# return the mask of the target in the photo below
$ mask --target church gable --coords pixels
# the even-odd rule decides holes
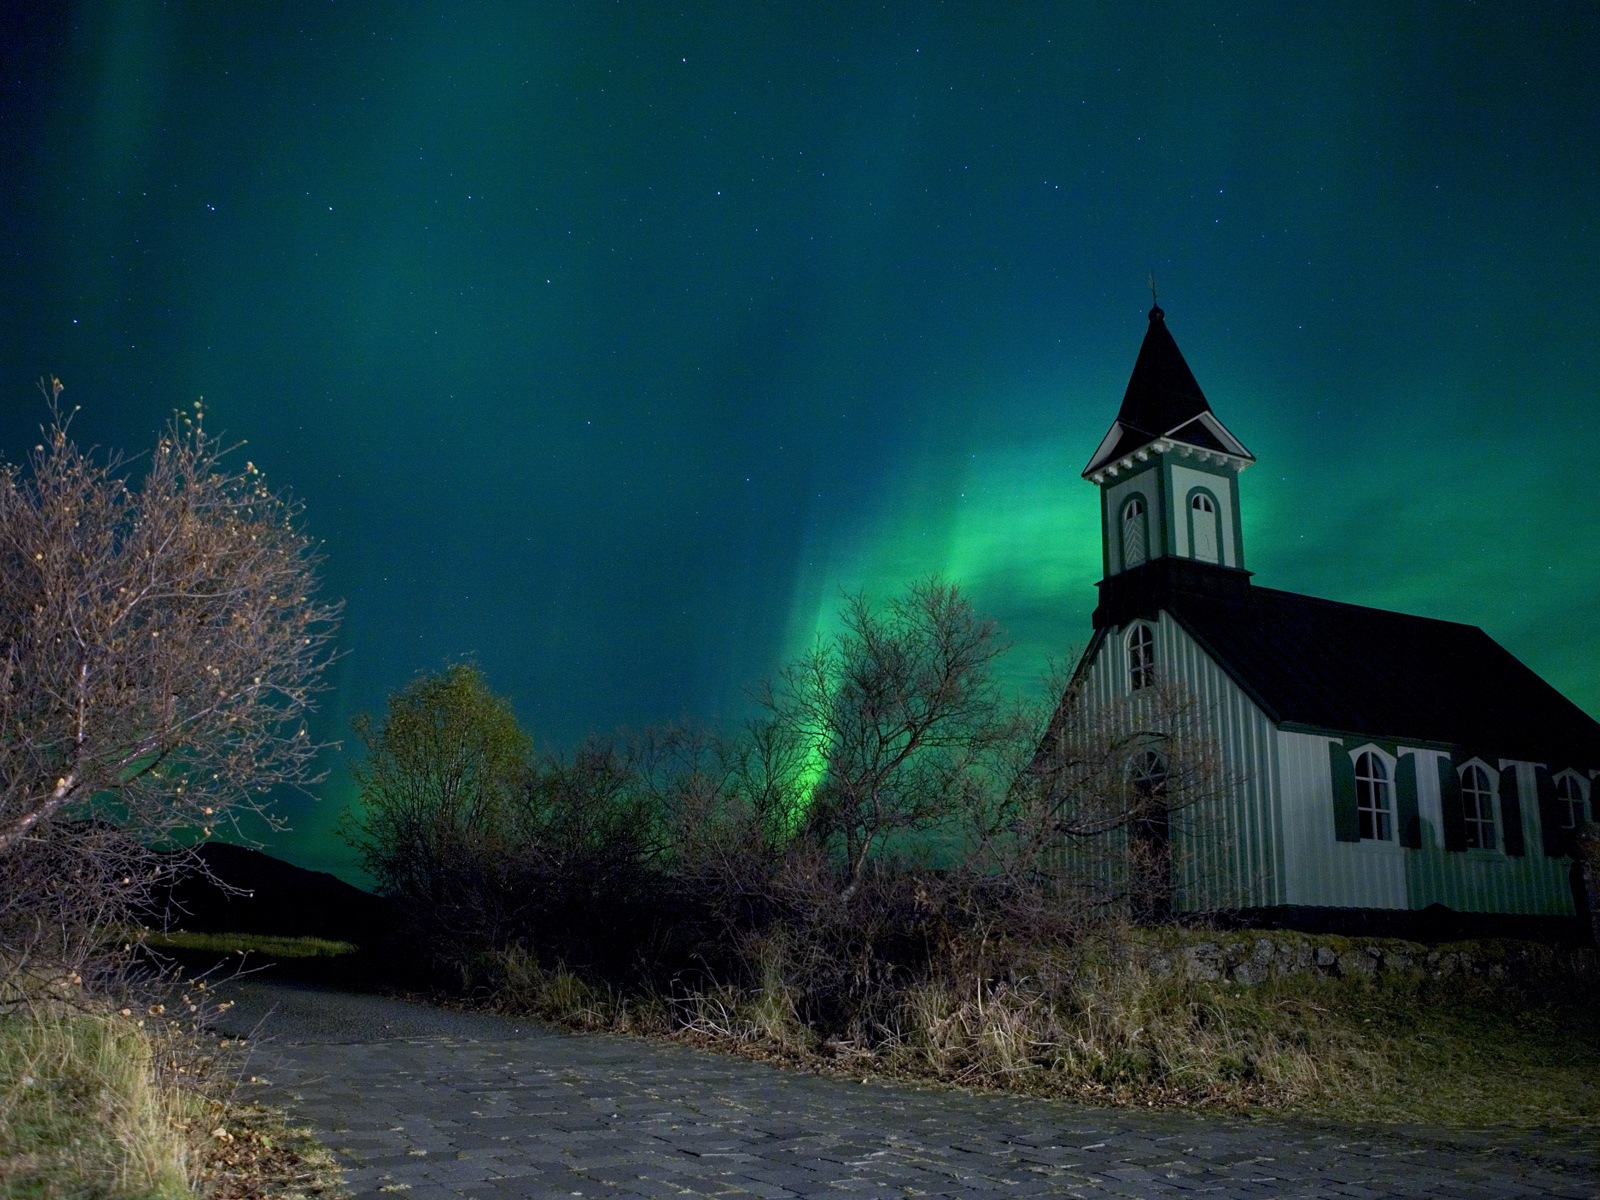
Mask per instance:
[[[1193,752],[1201,741],[1217,786],[1213,797],[1174,819],[1175,896],[1179,910],[1267,907],[1283,903],[1281,853],[1271,833],[1279,826],[1274,791],[1273,726],[1259,708],[1169,614],[1159,613],[1098,631],[1078,665],[1073,684],[1079,718],[1125,733],[1138,730],[1159,748],[1174,734],[1171,723],[1195,724],[1202,732],[1198,739],[1191,733],[1179,738]]]

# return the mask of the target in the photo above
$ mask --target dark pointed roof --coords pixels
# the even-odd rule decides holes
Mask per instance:
[[[1165,607],[1275,723],[1390,739],[1424,741],[1465,747],[1469,752],[1548,762],[1557,766],[1600,767],[1600,724],[1477,627],[1253,587],[1232,597],[1174,593]]]
[[[1149,311],[1149,324],[1115,422],[1084,471],[1085,477],[1157,441],[1175,441],[1249,461],[1254,457],[1217,419],[1165,323],[1163,309],[1154,305]]]
[[[1209,404],[1164,321],[1164,311],[1157,305],[1149,310],[1149,324],[1117,417],[1124,429],[1147,434],[1149,440],[1162,436],[1204,413],[1211,413]]]

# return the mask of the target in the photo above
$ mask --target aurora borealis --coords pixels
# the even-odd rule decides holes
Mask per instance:
[[[121,2],[6,11],[0,86],[0,451],[19,458],[44,411],[32,380],[61,375],[84,441],[140,450],[172,409],[204,396],[214,425],[249,441],[248,456],[304,501],[309,529],[325,543],[327,590],[349,604],[324,737],[420,671],[473,655],[542,743],[679,718],[738,720],[750,686],[817,633],[845,586],[881,595],[936,571],[959,582],[1009,630],[1019,682],[1086,641],[1099,568],[1097,496],[1077,476],[1114,415],[1144,331],[1152,265],[1171,329],[1217,413],[1260,460],[1242,479],[1246,562],[1262,584],[1479,624],[1590,712],[1600,716],[1600,497],[1592,465],[1600,428],[1600,13],[1593,5],[1037,5],[283,4],[237,8]],[[269,848],[310,866],[346,865],[330,826],[351,787],[337,755],[320,805],[291,801],[295,831]]]

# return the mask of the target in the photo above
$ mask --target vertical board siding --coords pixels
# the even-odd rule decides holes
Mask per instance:
[[[1293,905],[1385,908],[1408,908],[1405,855],[1417,852],[1404,850],[1398,843],[1340,842],[1336,834],[1329,738],[1279,730],[1276,734],[1279,750],[1281,804],[1288,885],[1285,903]],[[1430,785],[1419,762],[1419,811],[1427,813],[1424,790]],[[1424,840],[1428,821],[1423,816]]]
[[[1566,915],[1572,912],[1568,859],[1547,859],[1539,850],[1537,831],[1531,826],[1532,771],[1518,769],[1526,854],[1518,858],[1496,851],[1446,851],[1436,760],[1449,757],[1436,750],[1398,746],[1399,755],[1416,755],[1422,848],[1409,850],[1394,842],[1338,842],[1334,832],[1334,811],[1328,760],[1330,737],[1278,730],[1281,807],[1284,835],[1287,904],[1299,905],[1420,910],[1437,903],[1462,912]]]
[[[1240,553],[1234,543],[1234,528],[1233,511],[1237,502],[1233,477],[1224,471],[1209,472],[1175,464],[1170,469],[1174,485],[1170,499],[1170,520],[1176,533],[1177,555],[1194,558],[1189,536],[1189,494],[1195,487],[1204,487],[1215,495],[1222,509],[1218,514],[1218,562],[1227,566],[1239,566]]]
[[[1213,732],[1223,780],[1217,800],[1173,814],[1174,904],[1181,911],[1208,911],[1283,905],[1418,910],[1437,903],[1461,911],[1565,916],[1573,912],[1568,860],[1542,854],[1533,767],[1509,762],[1499,769],[1516,771],[1526,854],[1445,850],[1437,759],[1449,757],[1438,750],[1408,746],[1378,747],[1393,768],[1399,756],[1415,756],[1421,848],[1411,849],[1394,842],[1338,841],[1328,751],[1333,737],[1278,729],[1169,615],[1162,613],[1155,624],[1157,674],[1192,698]],[[1086,712],[1102,712],[1131,705],[1123,627],[1109,632],[1082,676]],[[1060,862],[1066,874],[1107,890],[1122,891],[1124,834],[1120,829],[1088,844],[1064,847]]]
[[[1174,814],[1172,825],[1176,907],[1184,912],[1281,905],[1284,864],[1277,843],[1278,824],[1273,792],[1278,748],[1272,727],[1263,714],[1165,612],[1156,623],[1156,667],[1160,680],[1174,684],[1195,702],[1214,733],[1223,787],[1217,799]],[[1083,677],[1087,711],[1105,711],[1130,702],[1124,628],[1110,631]],[[1099,875],[1112,869],[1104,864],[1116,857],[1112,838],[1101,844],[1099,855],[1066,851],[1071,866]]]

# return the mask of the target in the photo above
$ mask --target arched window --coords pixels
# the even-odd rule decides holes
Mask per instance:
[[[1197,560],[1215,563],[1219,561],[1219,532],[1215,500],[1205,491],[1194,491],[1190,499],[1192,555]]]
[[[1155,681],[1154,636],[1149,625],[1137,622],[1128,633],[1127,642],[1130,689],[1136,691],[1153,686]]]
[[[1565,773],[1556,780],[1556,805],[1561,818],[1562,829],[1573,830],[1580,828],[1586,821],[1586,805],[1580,780],[1573,773]]]
[[[1147,522],[1145,505],[1142,497],[1134,496],[1127,501],[1122,510],[1122,565],[1125,570],[1143,564],[1148,556]]]
[[[1130,780],[1133,785],[1136,797],[1144,799],[1165,795],[1169,775],[1167,761],[1154,750],[1146,750],[1135,756],[1130,764]]]
[[[1361,753],[1355,760],[1355,773],[1359,837],[1364,840],[1391,841],[1393,828],[1393,788],[1387,765],[1381,756],[1371,751]]]
[[[1465,843],[1468,849],[1495,849],[1498,843],[1493,791],[1488,773],[1480,766],[1471,763],[1461,771],[1461,790],[1465,827]]]

